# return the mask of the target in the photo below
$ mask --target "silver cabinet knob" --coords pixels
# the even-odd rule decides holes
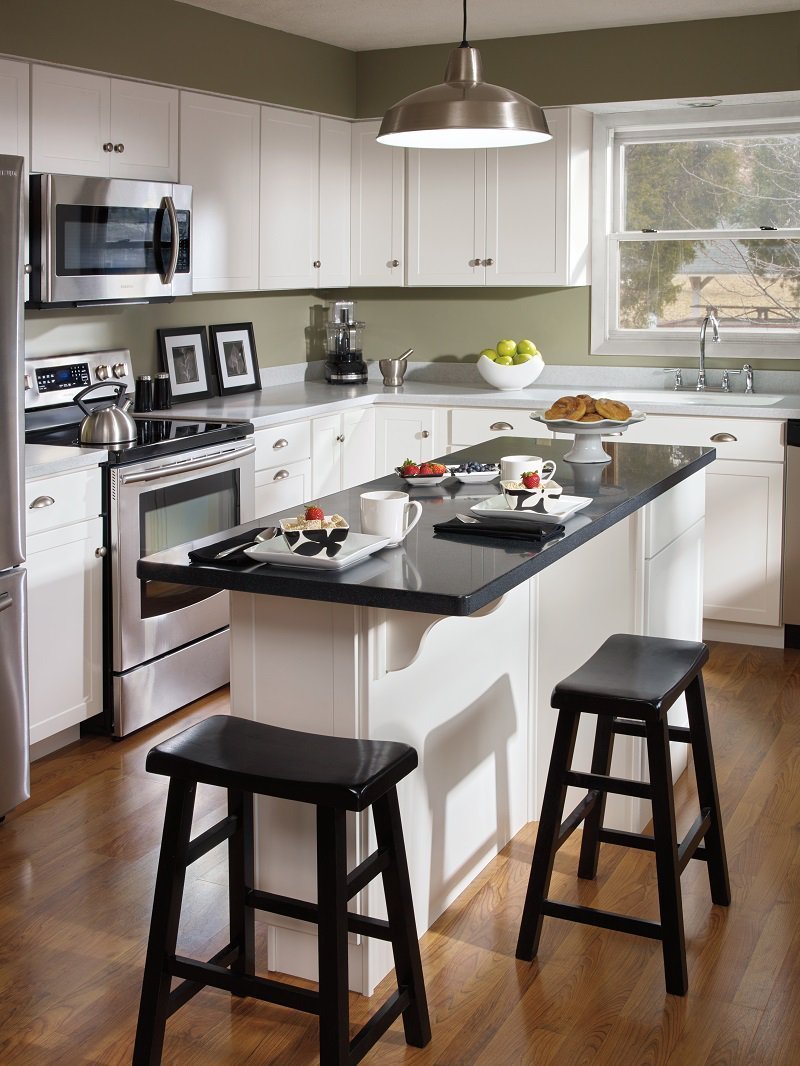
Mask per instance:
[[[32,265],[30,263],[26,263],[24,266],[24,273],[27,275],[31,275],[33,271]]]
[[[115,153],[122,154],[125,149],[123,142],[115,144],[113,149]]]
[[[108,551],[105,546],[99,546],[95,551],[95,556],[98,558],[103,558],[107,555]]]
[[[318,270],[321,266],[321,262],[320,260],[316,260],[313,263],[313,267]]]
[[[277,481],[285,479],[290,477],[290,473],[287,469],[283,469],[276,472],[273,478],[273,481]]]
[[[345,438],[344,434],[340,434],[335,437],[337,442],[342,443],[344,442]]]
[[[284,438],[279,438],[274,442],[273,447],[274,450],[282,449],[288,446],[288,441]]]
[[[24,391],[29,391],[33,386],[31,375],[26,373],[23,380],[24,386]]]
[[[106,364],[101,364],[96,367],[95,372],[96,377],[101,381],[104,381],[108,379],[110,374],[110,368]]]
[[[426,430],[422,430],[421,433],[421,438],[425,439],[429,438],[430,434],[430,432]]]
[[[33,500],[28,509],[40,509],[54,505],[55,501],[52,496],[44,495],[45,496],[40,496]]]
[[[472,267],[477,267],[482,265],[481,259],[476,258],[468,261],[468,265]]]
[[[499,421],[491,424],[489,428],[493,431],[504,431],[513,430],[513,425],[507,422],[503,421]]]
[[[390,262],[390,266],[393,268],[397,268],[400,264],[398,259],[392,259]]]
[[[113,365],[112,370],[113,376],[118,379],[125,377],[128,373],[128,368],[126,363],[122,362],[118,362]]]
[[[485,267],[490,267],[494,265],[494,261],[493,258],[489,258],[482,261],[482,265]]]
[[[104,152],[111,153],[114,149],[113,143],[109,141],[104,143],[102,147]]]
[[[727,432],[720,432],[711,436],[710,440],[715,443],[732,442],[737,442],[738,438],[732,434]]]

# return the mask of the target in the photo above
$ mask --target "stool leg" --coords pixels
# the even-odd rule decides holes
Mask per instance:
[[[398,987],[409,989],[411,1002],[402,1015],[406,1042],[412,1046],[423,1047],[431,1040],[431,1030],[405,849],[402,825],[396,788],[392,789],[373,804],[373,816],[378,847],[387,851],[390,857],[389,867],[383,872],[383,883]]]
[[[707,851],[707,865],[712,899],[715,904],[727,906],[731,901],[731,895],[720,807],[702,674],[698,674],[686,690],[686,697],[691,735],[691,741],[700,807],[709,809],[711,813],[711,824],[703,842]]]
[[[171,977],[164,964],[175,954],[196,789],[196,783],[170,779],[161,848],[155,886],[153,907],[132,1062],[134,1066],[156,1066],[160,1063],[167,1019]]]
[[[543,920],[542,905],[549,889],[555,855],[557,850],[560,825],[567,788],[563,778],[571,766],[579,720],[579,713],[561,710],[558,717],[526,897],[524,904],[516,953],[518,959],[529,961],[537,954]]]
[[[238,828],[229,841],[229,913],[230,943],[239,948],[239,954],[231,965],[231,971],[251,976],[255,974],[254,940],[255,921],[254,909],[246,904],[246,893],[254,886],[253,794],[235,790],[228,790],[228,814],[237,818]]]
[[[678,850],[667,721],[665,716],[661,721],[648,723],[646,731],[649,766],[662,945],[667,991],[672,994],[685,995],[688,985]]]
[[[584,822],[578,869],[578,876],[584,879],[594,879],[597,872],[599,853],[599,832],[603,825],[607,794],[602,791],[595,791],[594,805],[587,815]],[[597,720],[595,738],[591,766],[591,773],[609,776],[612,760],[614,735],[613,730],[613,720],[610,716],[600,715]]]
[[[349,1039],[348,955],[347,902],[346,811],[317,805],[317,868],[320,1066],[344,1066],[350,1062]]]

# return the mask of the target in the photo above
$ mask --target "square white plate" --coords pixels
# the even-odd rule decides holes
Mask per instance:
[[[278,566],[295,568],[340,571],[357,563],[389,544],[390,538],[351,532],[336,555],[328,557],[324,552],[316,556],[303,556],[292,552],[281,536],[243,549],[256,563],[267,563]]]
[[[560,523],[592,502],[592,498],[562,495],[556,503],[555,510],[548,513],[542,513],[532,510],[516,510],[509,507],[504,496],[498,495],[471,506],[470,511],[479,516],[518,520],[522,522],[531,521],[546,523]]]

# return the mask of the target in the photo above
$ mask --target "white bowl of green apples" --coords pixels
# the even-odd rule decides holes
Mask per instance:
[[[477,364],[478,370],[483,379],[491,386],[500,390],[520,390],[530,385],[538,379],[544,368],[544,360],[533,342],[525,338],[518,342],[508,339],[498,341],[494,349],[485,349],[480,353]]]

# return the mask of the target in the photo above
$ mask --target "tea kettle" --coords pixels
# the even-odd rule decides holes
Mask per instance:
[[[379,366],[383,376],[383,384],[387,387],[399,387],[403,385],[405,372],[406,372],[408,358],[414,351],[413,347],[404,352],[401,356],[388,359],[383,359],[379,361]]]
[[[130,399],[126,397],[126,386],[121,382],[111,386],[116,392],[116,396],[107,403],[89,409],[83,401],[87,395],[100,388],[108,389],[109,385],[105,382],[98,382],[89,386],[76,395],[75,401],[85,416],[80,425],[80,443],[90,445],[110,445],[135,442],[137,438],[137,430],[135,421],[128,411],[131,405]]]

